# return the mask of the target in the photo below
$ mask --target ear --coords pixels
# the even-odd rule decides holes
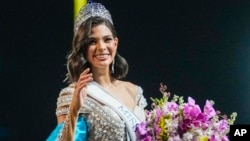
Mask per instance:
[[[118,47],[118,43],[119,39],[117,37],[115,39],[114,37],[114,42],[116,49]]]

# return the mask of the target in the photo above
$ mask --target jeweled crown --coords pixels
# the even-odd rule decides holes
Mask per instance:
[[[89,18],[91,17],[98,16],[102,17],[109,20],[111,23],[112,25],[113,23],[110,12],[105,8],[105,6],[99,3],[92,2],[88,2],[87,4],[82,7],[81,8],[77,16],[75,21],[74,30],[77,31],[77,30],[80,25],[81,24]]]

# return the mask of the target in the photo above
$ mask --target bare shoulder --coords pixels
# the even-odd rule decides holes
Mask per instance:
[[[125,88],[125,89],[131,96],[135,98],[137,94],[138,90],[138,85],[135,84],[131,82],[127,81],[122,81],[120,80],[118,81],[119,85],[120,86],[124,88]]]
[[[66,95],[72,95],[74,91],[75,85],[76,84],[72,83],[70,84],[66,87],[62,88],[59,94],[59,97]]]

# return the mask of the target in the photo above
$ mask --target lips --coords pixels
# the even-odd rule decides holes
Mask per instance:
[[[104,60],[108,59],[110,55],[108,54],[100,54],[93,56],[99,60]]]

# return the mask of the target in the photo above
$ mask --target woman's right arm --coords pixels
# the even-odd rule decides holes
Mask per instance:
[[[66,116],[58,117],[58,121],[59,123],[63,121],[64,123],[64,125],[60,134],[59,135],[59,140],[68,141],[73,141],[74,139],[75,130],[78,117],[81,106],[82,107],[85,100],[87,96],[86,89],[87,84],[91,81],[93,80],[92,73],[90,73],[90,69],[88,68],[81,73],[81,74],[75,86],[75,89],[73,94],[71,103],[69,107],[69,112]]]
[[[59,115],[61,116],[57,116],[57,123],[59,124],[63,122],[65,120],[66,116],[67,115]]]
[[[81,129],[86,129],[86,122],[84,118],[82,117],[78,118],[79,114],[79,112],[87,96],[86,89],[87,84],[91,81],[93,80],[92,75],[92,73],[90,73],[90,69],[85,69],[81,74],[77,83],[73,84],[72,84],[68,87],[62,90],[58,99],[57,104],[57,119],[58,125],[57,127],[50,136],[47,141],[48,141],[52,134],[54,137],[56,133],[57,135],[57,140],[62,141],[74,141],[75,131],[80,129],[78,127]],[[60,132],[57,131],[60,130]],[[80,123],[82,122],[83,124]]]

